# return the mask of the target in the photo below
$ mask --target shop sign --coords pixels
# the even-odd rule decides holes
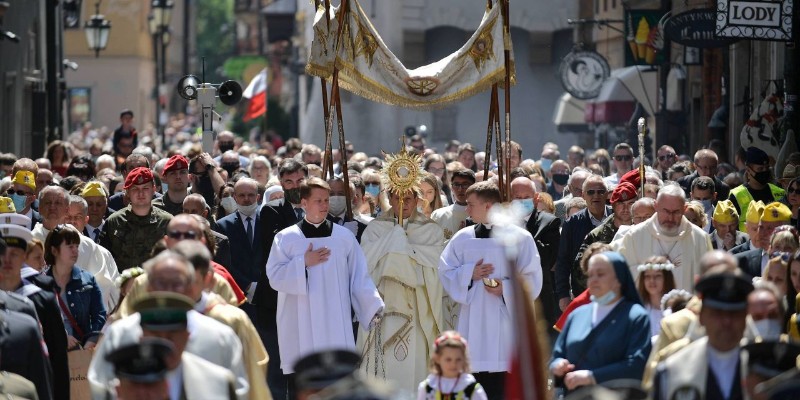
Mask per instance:
[[[585,100],[597,97],[604,81],[610,76],[610,68],[606,59],[598,53],[593,51],[578,51],[574,50],[565,56],[560,65],[559,72],[562,85],[566,91],[576,98]]]
[[[748,1],[730,0],[719,0],[717,4],[716,29],[716,35],[720,37],[775,41],[791,41],[793,36],[792,16],[793,10],[793,0],[752,0]]]
[[[665,12],[658,10],[629,10],[625,14],[625,26],[624,35],[628,46],[625,46],[625,66],[642,65],[660,65],[670,61],[668,55],[669,50],[663,29],[663,23],[666,19]]]
[[[671,41],[688,47],[701,48],[717,48],[726,46],[737,41],[737,39],[729,38],[720,38],[715,36],[716,24],[716,11],[712,8],[691,10],[669,17],[664,24],[664,32],[666,37]]]

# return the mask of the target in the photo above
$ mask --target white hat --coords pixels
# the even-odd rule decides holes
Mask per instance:
[[[18,225],[10,224],[0,224],[0,235],[5,241],[8,246],[11,246],[26,249],[28,244],[33,238],[31,231]]]
[[[27,229],[29,228],[31,223],[31,219],[25,215],[21,214],[13,213],[7,213],[3,214],[0,214],[0,224],[9,224],[21,226]]]

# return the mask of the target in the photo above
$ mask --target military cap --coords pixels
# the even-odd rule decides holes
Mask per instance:
[[[123,109],[120,113],[120,118],[126,115],[131,115],[129,116],[134,117],[134,113],[129,109]]]
[[[81,192],[81,197],[85,198],[90,197],[107,197],[107,192],[105,187],[103,183],[98,181],[91,181],[86,183]]]
[[[746,164],[761,165],[769,165],[769,159],[767,153],[761,149],[756,147],[751,146],[747,148],[745,152],[745,156]]]
[[[787,222],[787,223],[791,220],[792,214],[791,210],[784,204],[779,202],[773,202],[766,205],[762,214],[761,221],[766,222]]]
[[[747,298],[749,294],[754,288],[752,282],[744,276],[728,272],[724,273],[712,274],[704,277],[696,284],[695,289],[702,301],[703,307],[710,307],[715,309],[731,311],[742,310],[746,309],[747,305]]]
[[[768,378],[772,378],[777,376],[796,367],[796,361],[800,353],[800,346],[796,343],[773,341],[766,341],[747,344],[743,349],[747,354],[748,372]]]
[[[119,378],[126,379],[131,381],[143,383],[151,383],[160,381],[164,379],[168,370],[166,359],[175,351],[171,342],[160,338],[145,337],[140,339],[139,343],[134,343],[118,348],[106,355],[106,360],[113,365],[115,374]]]
[[[17,171],[12,180],[12,183],[22,185],[34,190],[36,189],[35,179],[34,174],[30,171],[25,170]]]
[[[13,213],[15,214],[7,213],[9,214],[0,214],[0,224],[4,224],[17,225],[27,229],[27,228],[31,226],[31,219],[25,215]]]
[[[304,357],[297,361],[294,366],[296,385],[299,390],[316,389],[321,389],[331,385],[340,380],[350,375],[357,370],[360,363],[360,355],[349,350],[328,350],[314,353]]]
[[[154,178],[151,170],[147,167],[137,167],[132,170],[127,176],[123,188],[128,189],[135,185],[139,185],[148,183],[153,182]]]
[[[31,231],[18,225],[8,224],[0,224],[0,235],[5,241],[8,247],[15,247],[27,250],[27,244],[33,239]]]
[[[625,182],[632,184],[635,188],[639,188],[641,184],[641,175],[639,169],[633,169],[622,176],[619,181],[619,185]]]
[[[15,207],[12,199],[8,197],[2,196],[0,196],[0,214],[12,213],[16,213],[16,209]]]
[[[176,154],[169,158],[166,163],[163,170],[163,174],[165,175],[169,172],[177,170],[189,170],[189,163],[187,159],[182,155]]]
[[[749,203],[745,217],[747,222],[756,223],[760,222],[765,206],[764,202],[760,201],[752,201]]]
[[[622,182],[616,186],[612,192],[610,203],[613,204],[622,201],[622,202],[634,199],[638,196],[636,187],[632,184],[628,182]]]
[[[178,293],[162,291],[156,291],[147,294],[132,305],[133,311],[139,313],[141,319],[140,323],[143,329],[155,331],[171,331],[185,329],[187,322],[187,312],[193,309],[194,304],[191,299]]]
[[[727,224],[731,223],[738,222],[739,218],[738,212],[736,210],[733,203],[729,200],[721,200],[723,201],[718,201],[714,209],[712,219],[717,222]]]

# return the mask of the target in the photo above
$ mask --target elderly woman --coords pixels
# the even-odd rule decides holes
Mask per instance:
[[[251,161],[248,167],[248,172],[252,178],[256,180],[260,185],[266,186],[271,176],[271,165],[269,161],[266,157],[262,156],[255,156]]]
[[[588,289],[591,296],[591,303],[578,308],[569,317],[555,344],[549,366],[559,385],[571,391],[583,386],[602,383],[618,379],[640,380],[651,348],[649,315],[642,305],[641,300],[627,263],[618,252],[604,252],[591,257],[588,264]]]

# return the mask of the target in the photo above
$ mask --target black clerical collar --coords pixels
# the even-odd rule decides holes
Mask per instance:
[[[486,239],[490,238],[491,232],[491,225],[488,226],[483,224],[476,224],[475,227],[475,232],[476,238],[481,239]]]
[[[313,225],[304,218],[298,224],[302,232],[306,238],[314,238],[327,237],[331,236],[333,228],[331,221],[325,220],[318,226]]]

